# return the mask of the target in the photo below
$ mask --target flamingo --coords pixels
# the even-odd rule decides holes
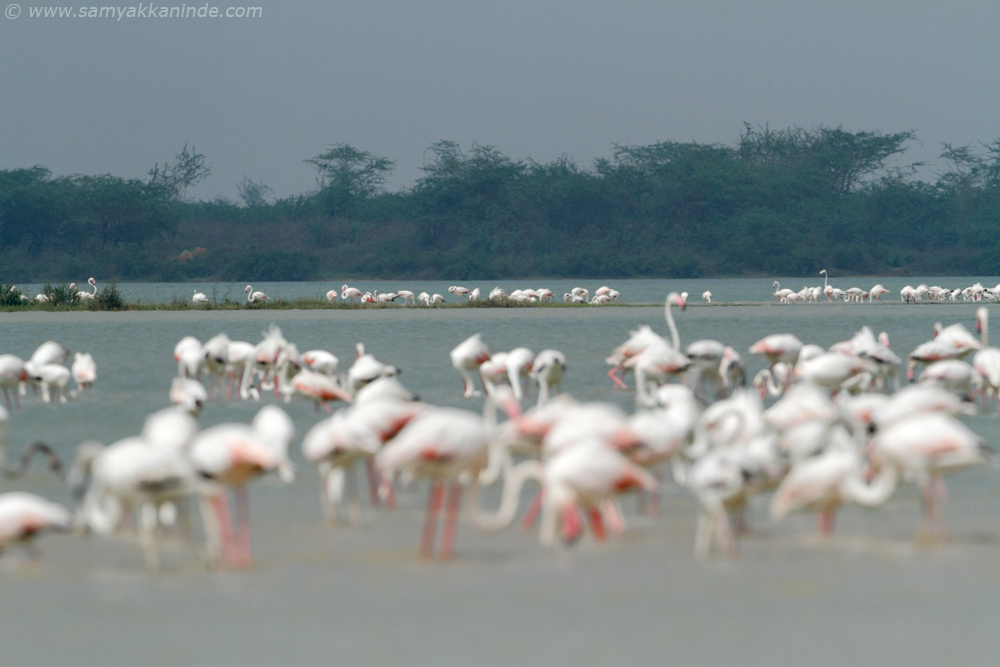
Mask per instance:
[[[397,375],[401,372],[397,368],[378,361],[370,354],[366,354],[364,344],[357,343],[356,348],[357,356],[355,362],[348,371],[347,378],[347,389],[352,395],[357,393],[363,386],[381,377],[392,377]]]
[[[353,304],[355,298],[360,298],[364,295],[360,290],[354,287],[350,287],[346,284],[344,284],[341,289],[341,299],[347,299]]]
[[[982,439],[955,419],[943,413],[923,413],[900,419],[879,430],[872,441],[872,459],[876,465],[895,466],[901,474],[910,479],[915,479],[921,488],[925,520],[943,537],[945,533],[945,523],[937,508],[936,496],[945,491],[941,474],[985,462],[990,453]]]
[[[0,357],[0,387],[2,387],[8,409],[13,409],[10,397],[10,390],[15,389],[22,382],[29,381],[28,372],[25,366],[25,362],[17,356],[9,354],[2,354]],[[14,393],[14,404],[19,410],[19,394],[16,390]]]
[[[594,438],[584,440],[552,457],[544,465],[544,492],[541,540],[544,545],[555,543],[558,518],[562,516],[562,537],[568,543],[576,542],[581,532],[581,524],[576,510],[583,508],[589,518],[595,539],[603,541],[605,534],[600,506],[620,493],[639,488],[651,492],[657,491],[660,485],[653,475],[599,439]]]
[[[453,285],[448,288],[449,293],[453,293],[457,296],[466,296],[470,291],[469,289],[461,286],[457,286]]]
[[[881,295],[886,294],[890,291],[880,284],[874,285],[869,292],[869,304],[874,300],[882,303]]]
[[[547,349],[540,352],[533,361],[529,375],[539,386],[538,405],[542,405],[548,401],[552,390],[560,386],[566,369],[566,357],[561,351]]]
[[[159,557],[156,542],[157,509],[167,502],[173,503],[193,495],[209,493],[212,489],[198,473],[187,454],[182,449],[154,445],[143,437],[130,437],[105,447],[90,442],[80,445],[70,477],[74,491],[82,500],[80,512],[83,520],[90,529],[104,536],[112,534],[122,521],[124,506],[139,508],[139,539],[148,569],[159,569]],[[211,532],[212,526],[208,523],[205,532]]]
[[[489,349],[481,338],[481,334],[476,334],[471,336],[451,350],[450,355],[453,367],[462,375],[463,389],[463,398],[475,397],[478,393],[475,389],[470,375],[470,371],[478,372],[483,363],[490,358]]]
[[[326,300],[330,303],[335,303],[337,296],[337,289],[330,289],[325,295]]]
[[[988,337],[988,310],[984,307],[979,307],[976,314],[977,327],[980,331],[982,349],[976,353],[973,359],[973,366],[976,372],[982,378],[983,404],[985,408],[988,393],[997,395],[1000,386],[1000,349],[989,346]],[[996,409],[1000,412],[1000,398]]]
[[[96,280],[92,277],[88,278],[88,283],[93,288],[93,292],[86,292],[81,290],[77,291],[77,297],[81,300],[92,300],[96,297],[97,289]],[[75,289],[77,284],[71,283],[68,289]]]
[[[510,351],[506,357],[506,370],[508,378],[514,393],[514,397],[519,401],[523,396],[522,379],[520,378],[529,376],[532,370],[535,356],[533,352],[529,349],[524,347],[519,347]]]
[[[270,298],[267,295],[260,291],[253,291],[252,286],[248,284],[245,288],[244,292],[248,294],[247,298],[248,304],[259,304]]]
[[[209,300],[207,296],[203,293],[196,290],[195,288],[192,298],[192,304],[208,304]]]
[[[67,391],[68,384],[71,378],[71,371],[64,366],[57,364],[47,364],[40,366],[33,366],[34,370],[29,373],[29,378],[39,385],[42,390],[43,403],[52,403],[53,395],[63,404],[76,395]]]
[[[421,292],[416,298],[422,305],[427,306],[431,306],[430,299],[430,295],[426,292]]]
[[[873,507],[884,504],[894,492],[899,479],[898,470],[890,465],[878,475],[878,481],[872,484],[864,479],[861,455],[844,427],[837,427],[831,436],[829,448],[820,455],[802,460],[794,465],[776,490],[771,503],[770,512],[773,519],[781,519],[792,511],[815,510],[819,512],[819,529],[821,534],[828,535],[832,532],[834,517],[837,506],[844,502],[852,502],[867,507]]]
[[[34,545],[32,541],[36,535],[48,531],[68,531],[71,527],[71,514],[63,507],[34,494],[22,492],[9,492],[0,494],[0,551],[13,543],[20,544],[34,562],[40,559],[40,553]]]
[[[440,303],[444,303],[444,299],[442,295],[436,293],[431,296],[429,305],[434,305]]]
[[[195,416],[200,413],[208,399],[207,392],[203,384],[194,378],[175,377],[172,381],[169,393],[169,398],[172,404],[180,406]]]
[[[320,405],[328,412],[333,412],[326,402],[340,400],[349,403],[353,400],[351,396],[336,380],[328,375],[302,368],[292,379],[292,385],[296,391],[315,402],[316,409],[318,413]]]
[[[325,350],[317,349],[307,351],[301,355],[301,361],[313,371],[319,373],[331,376],[335,374],[340,361],[335,355]]]
[[[91,353],[74,353],[74,360],[71,369],[72,376],[77,385],[79,391],[92,387],[97,377],[97,371],[96,366]]]
[[[408,302],[412,305],[415,305],[415,298],[413,292],[409,290],[397,290],[396,294],[400,298],[402,298],[402,303],[405,304]]]
[[[750,347],[750,353],[755,354],[762,354],[769,360],[772,370],[776,363],[783,362],[794,366],[797,361],[803,345],[801,341],[791,333],[784,334],[772,334],[758,341]]]
[[[209,531],[213,538],[209,546],[210,557],[216,562],[221,558],[225,563],[239,567],[248,567],[251,563],[248,505],[246,483],[265,472],[278,469],[282,462],[273,445],[266,441],[257,428],[241,424],[220,424],[199,433],[190,444],[190,458],[198,475],[203,478],[233,488],[236,504],[235,528],[231,525],[227,499],[222,491],[216,491],[211,500],[218,529]],[[207,522],[211,522],[212,513],[203,504],[203,513]]]
[[[479,415],[455,408],[428,408],[414,418],[384,447],[375,456],[376,467],[385,474],[403,472],[432,479],[420,549],[422,556],[432,556],[438,515],[443,504],[446,485],[447,493],[444,525],[440,547],[440,557],[448,560],[453,554],[461,492],[460,476],[471,475],[472,483],[487,464],[489,439],[484,421]]]
[[[394,292],[384,293],[380,293],[375,289],[374,294],[375,301],[379,303],[386,304],[393,303],[395,299],[399,298],[399,294]]]
[[[708,304],[712,302],[713,295],[711,291],[705,290],[707,291],[703,292],[702,297],[703,301]]]
[[[366,390],[385,381],[381,380],[366,386],[359,394],[359,400],[352,406],[313,426],[303,439],[302,452],[306,458],[316,463],[320,473],[322,503],[325,517],[328,522],[336,521],[336,502],[342,495],[345,485],[351,497],[349,517],[353,524],[359,517],[358,493],[351,470],[354,464],[363,459],[369,462],[369,482],[373,504],[378,504],[377,485],[370,462],[372,457],[405,426],[425,409],[425,405],[412,401],[389,398],[361,399]]]

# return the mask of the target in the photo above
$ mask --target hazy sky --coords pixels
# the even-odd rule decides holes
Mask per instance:
[[[665,140],[734,143],[745,121],[775,127],[827,125],[855,131],[916,131],[919,141],[906,156],[912,161],[935,159],[943,141],[958,145],[1000,138],[1000,2],[774,2],[756,1],[724,2],[430,1],[287,3],[252,0],[263,12],[257,19],[33,18],[28,14],[41,3],[23,0],[17,19],[0,18],[0,169],[45,165],[58,174],[110,174],[142,178],[154,163],[173,159],[187,141],[207,156],[213,175],[189,195],[237,198],[236,185],[244,175],[273,187],[278,197],[314,190],[316,170],[303,161],[341,142],[397,161],[390,188],[413,185],[430,144],[443,139],[493,145],[509,157],[550,161],[564,153],[584,166],[610,154],[615,144],[643,145]],[[149,9],[149,2],[116,5]]]

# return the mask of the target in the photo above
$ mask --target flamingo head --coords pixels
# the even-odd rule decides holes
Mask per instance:
[[[683,296],[679,294],[675,293],[671,293],[668,297],[668,304],[674,305],[680,308],[682,311],[686,309],[686,302]]]

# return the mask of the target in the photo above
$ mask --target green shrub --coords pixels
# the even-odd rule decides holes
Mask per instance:
[[[126,308],[125,302],[115,283],[108,283],[89,304],[91,310],[105,311],[122,310]]]
[[[75,305],[80,302],[79,291],[75,288],[71,289],[67,283],[53,285],[46,283],[42,289],[42,293],[48,297],[50,305]]]

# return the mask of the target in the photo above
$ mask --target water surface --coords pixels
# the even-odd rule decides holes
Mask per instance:
[[[629,531],[600,545],[587,538],[571,549],[546,549],[517,527],[496,535],[479,534],[461,525],[454,563],[425,562],[416,555],[425,486],[402,490],[396,512],[365,508],[363,526],[327,527],[320,516],[316,473],[301,461],[296,440],[300,476],[292,486],[268,478],[252,485],[251,496],[255,566],[248,572],[207,571],[194,547],[176,542],[164,546],[164,572],[146,573],[138,547],[128,541],[51,535],[40,543],[46,562],[33,568],[16,552],[0,559],[0,576],[5,610],[0,632],[5,664],[100,664],[148,660],[161,664],[510,664],[514,661],[557,664],[605,664],[637,661],[685,664],[989,664],[1000,649],[993,620],[1000,611],[1000,476],[988,466],[953,476],[945,509],[952,535],[945,545],[918,540],[918,498],[909,485],[878,511],[846,508],[832,540],[816,540],[811,516],[798,516],[777,525],[766,516],[766,497],[752,507],[751,531],[737,560],[697,561],[692,555],[696,503],[683,489],[669,488],[660,518],[636,517],[634,500],[625,499]],[[272,321],[303,351],[319,347],[336,353],[346,369],[360,340],[376,357],[404,369],[401,379],[428,402],[481,409],[480,401],[460,398],[461,381],[447,359],[450,348],[478,331],[494,351],[520,346],[562,349],[570,363],[564,388],[583,399],[611,401],[631,409],[634,394],[612,390],[603,359],[634,328],[646,322],[666,336],[662,307],[566,309],[447,309],[70,313],[0,313],[0,351],[26,357],[47,338],[94,355],[100,376],[95,390],[66,405],[45,405],[30,395],[10,423],[13,450],[36,438],[51,442],[66,456],[84,439],[106,442],[137,433],[146,414],[165,405],[170,378],[177,372],[171,349],[184,334],[205,340],[219,332],[256,343]],[[930,336],[934,321],[973,323],[974,304],[900,305],[706,306],[675,314],[683,344],[705,337],[725,341],[743,354],[751,376],[765,364],[746,349],[765,334],[786,331],[825,346],[851,336],[863,323],[886,332],[900,357]],[[634,303],[660,303],[668,289],[697,292],[714,281],[618,281],[624,298]],[[217,400],[208,405],[200,422],[248,421],[261,404]],[[69,492],[39,470],[22,481],[0,481],[3,489],[24,488],[68,504]],[[716,288],[730,301],[765,301],[770,282],[718,281]],[[300,436],[321,417],[304,400],[286,405]],[[1000,420],[989,413],[966,421],[996,446],[1000,445]],[[144,299],[186,294],[195,286],[150,285]],[[284,283],[291,299],[326,285]]]

